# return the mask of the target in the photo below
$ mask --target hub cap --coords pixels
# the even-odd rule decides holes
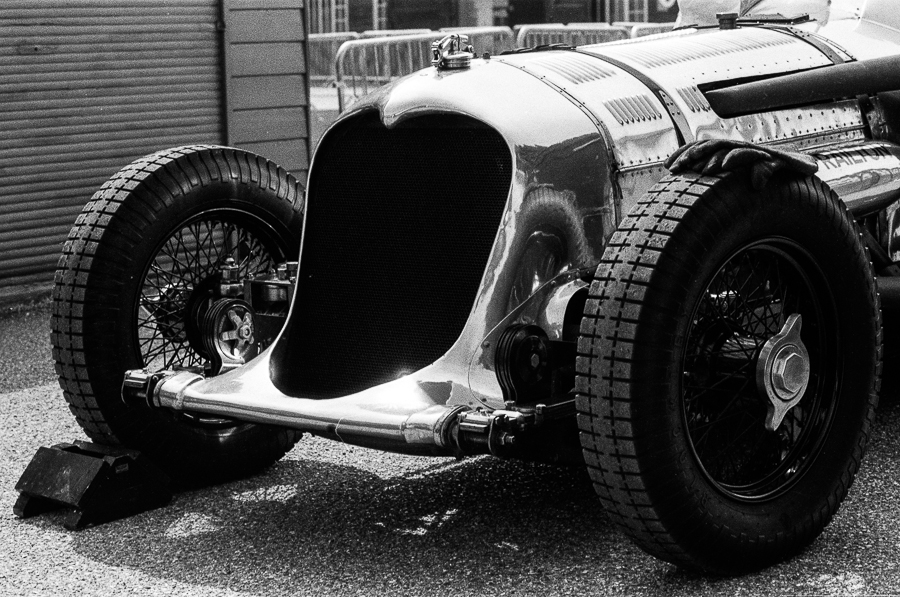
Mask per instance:
[[[803,396],[809,383],[810,373],[809,354],[800,337],[802,318],[800,314],[791,314],[781,331],[766,342],[760,352],[757,365],[757,386],[761,396],[769,402],[765,425],[767,431],[775,431],[781,424],[788,411],[799,403]]]
[[[205,321],[204,340],[211,358],[211,367],[213,374],[218,374],[244,364],[258,354],[254,336],[254,314],[250,305],[243,300],[225,298],[216,302],[206,315]]]

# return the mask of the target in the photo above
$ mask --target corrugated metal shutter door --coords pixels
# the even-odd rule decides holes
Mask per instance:
[[[219,0],[3,0],[0,6],[0,234],[0,296],[23,284],[49,284],[61,244],[84,203],[109,176],[133,159],[163,148],[195,142],[223,143],[220,35],[216,28],[220,15]]]

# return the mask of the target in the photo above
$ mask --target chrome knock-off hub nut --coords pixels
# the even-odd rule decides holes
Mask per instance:
[[[772,381],[775,392],[781,400],[791,400],[808,385],[809,373],[809,363],[795,346],[784,346],[775,357],[772,369]]]
[[[765,426],[768,431],[775,431],[780,426],[785,416],[802,398],[808,385],[810,376],[809,354],[800,337],[802,321],[801,314],[791,314],[780,332],[766,342],[760,352],[757,368],[757,385],[761,396],[768,401],[768,409]]]

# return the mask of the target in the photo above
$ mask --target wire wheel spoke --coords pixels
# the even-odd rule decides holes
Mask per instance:
[[[202,340],[202,317],[205,313],[206,304],[214,294],[220,267],[230,256],[238,266],[241,279],[250,274],[264,274],[276,266],[275,258],[262,240],[238,221],[213,215],[201,215],[172,232],[156,252],[145,273],[136,308],[136,331],[137,345],[144,367],[153,370],[192,368],[202,367],[207,358]]]
[[[758,497],[785,486],[803,463],[810,450],[811,439],[821,427],[824,409],[820,396],[825,376],[820,371],[824,350],[823,314],[812,283],[790,248],[761,242],[735,253],[715,274],[698,301],[686,341],[682,379],[682,397],[685,423],[694,453],[705,472],[720,489],[739,497]],[[788,314],[802,314],[804,344],[809,348],[812,371],[808,388],[801,402],[790,411],[774,433],[764,428],[769,400],[757,381],[759,353],[766,342],[782,330]]]

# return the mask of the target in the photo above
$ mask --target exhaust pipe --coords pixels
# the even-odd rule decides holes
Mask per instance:
[[[470,408],[464,406],[446,404],[452,391],[451,382],[423,382],[407,377],[352,395],[327,399],[297,398],[285,395],[275,388],[269,377],[269,353],[266,352],[243,367],[215,377],[207,378],[189,371],[148,373],[139,369],[126,372],[122,392],[125,403],[213,415],[251,422],[287,427],[361,446],[409,454],[434,455],[458,455],[456,433],[459,415]]]
[[[752,82],[742,83],[719,89],[704,90],[705,97],[716,114],[723,118],[729,118],[766,111],[799,107],[842,98],[854,98],[860,95],[868,95],[900,89],[900,56],[896,55],[866,60],[846,63],[776,76]]]
[[[208,379],[189,371],[148,373],[142,370],[126,371],[122,389],[123,400],[130,405],[207,414],[244,421],[287,427],[360,446],[413,455],[456,456],[483,454],[510,456],[528,447],[518,441],[546,423],[575,416],[575,397],[550,405],[543,404],[490,411],[447,403],[453,391],[453,383],[416,380],[410,376],[352,395],[327,399],[294,398],[283,394],[269,380],[268,351],[244,367]]]

